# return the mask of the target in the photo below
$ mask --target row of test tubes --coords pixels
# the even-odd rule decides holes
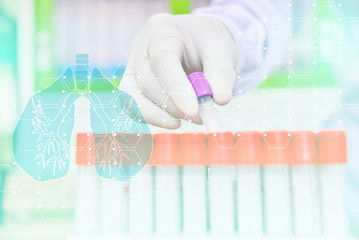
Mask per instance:
[[[93,158],[93,153],[96,149],[95,138],[104,134],[79,133],[77,137],[76,161],[79,173],[77,192],[76,221],[76,236],[147,236],[174,236],[205,237],[209,236],[230,238],[239,236],[244,238],[281,237],[338,237],[342,240],[349,235],[345,204],[345,185],[344,168],[347,160],[345,132],[330,130],[317,133],[280,131],[260,132],[183,133],[179,134],[171,133],[154,134],[152,152],[151,156],[144,168],[133,178],[128,181],[116,181],[99,177],[95,171],[96,162]],[[131,150],[141,152],[144,145],[139,143]],[[132,138],[142,138],[141,134],[132,134]]]

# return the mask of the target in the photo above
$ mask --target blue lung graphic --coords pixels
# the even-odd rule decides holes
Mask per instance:
[[[18,164],[30,175],[37,180],[43,181],[45,180],[63,177],[67,173],[70,163],[70,138],[73,127],[74,113],[73,105],[78,96],[74,90],[74,77],[71,69],[67,68],[64,74],[59,77],[50,87],[32,96],[19,120],[14,132],[13,141],[13,153]]]
[[[124,181],[128,180],[140,171],[148,161],[152,150],[152,137],[148,126],[134,98],[130,95],[118,89],[107,79],[102,74],[98,68],[93,68],[92,73],[92,83],[89,91],[86,95],[91,104],[91,126],[94,134],[95,146],[95,161],[97,173],[102,177]],[[101,85],[102,91],[96,90],[96,85]]]
[[[128,94],[119,90],[107,79],[103,76],[99,69],[94,67],[90,75],[87,56],[79,54],[77,58],[75,67],[68,67],[65,71],[50,87],[32,96],[15,128],[13,139],[13,153],[18,164],[30,175],[35,179],[41,181],[63,177],[68,171],[70,164],[70,140],[74,124],[74,103],[81,94],[89,99],[91,106],[91,126],[94,134],[95,144],[95,163],[98,174],[103,177],[123,181],[130,179],[142,169],[150,158],[152,147],[152,137],[148,126],[135,100]]]

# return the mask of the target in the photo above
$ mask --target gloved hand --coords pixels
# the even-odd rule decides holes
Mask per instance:
[[[202,123],[198,113],[198,101],[191,85],[186,76],[192,72],[203,71],[214,93],[214,101],[221,106],[226,104],[232,99],[232,91],[236,78],[236,71],[234,66],[238,63],[238,50],[234,40],[230,33],[220,20],[208,16],[157,14],[150,18],[143,29],[134,39],[130,53],[127,68],[119,87],[133,96],[136,100],[147,122],[154,125],[167,128],[179,128],[181,119],[185,119],[198,124]]]

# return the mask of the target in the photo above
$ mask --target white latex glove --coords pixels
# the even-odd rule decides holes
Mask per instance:
[[[119,88],[131,94],[136,100],[146,120],[150,124],[166,128],[178,128],[181,124],[179,119],[185,119],[198,124],[202,123],[198,113],[198,102],[193,89],[187,77],[191,72],[203,71],[214,93],[214,101],[221,106],[226,104],[232,99],[232,92],[236,78],[235,65],[238,61],[238,49],[231,35],[225,26],[216,18],[194,15],[182,15],[158,14],[151,17],[141,31],[133,41],[126,70]]]

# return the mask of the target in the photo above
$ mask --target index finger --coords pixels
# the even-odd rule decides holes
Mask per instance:
[[[172,28],[168,31],[163,31],[163,35],[161,32],[150,39],[148,47],[148,51],[151,67],[155,75],[159,78],[162,85],[169,94],[173,102],[180,111],[187,115],[192,115],[198,112],[198,101],[194,91],[181,64],[181,57],[183,45],[182,41],[176,33],[171,34]],[[183,99],[184,97],[188,99]]]

